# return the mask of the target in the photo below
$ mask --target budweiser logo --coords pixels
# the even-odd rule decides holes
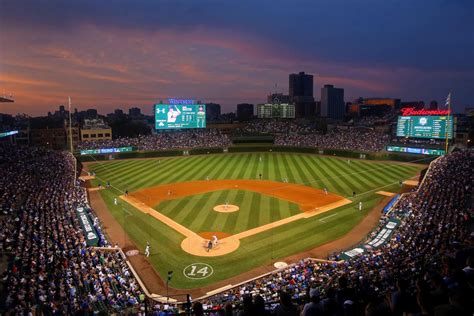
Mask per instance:
[[[401,111],[402,116],[412,116],[431,115],[449,115],[451,111],[447,110],[427,110],[425,109],[417,110],[414,108],[402,108]]]

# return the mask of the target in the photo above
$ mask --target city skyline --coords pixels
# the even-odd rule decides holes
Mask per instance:
[[[43,115],[63,104],[67,106],[67,97],[72,96],[73,106],[79,109],[96,108],[102,115],[119,108],[141,107],[145,114],[151,114],[153,104],[169,97],[186,98],[222,104],[222,112],[234,112],[238,103],[263,103],[270,92],[288,93],[288,74],[303,71],[314,76],[315,99],[320,100],[320,88],[327,83],[345,89],[346,102],[358,97],[395,97],[404,101],[435,100],[442,106],[448,93],[452,90],[454,110],[461,111],[467,106],[472,106],[474,79],[474,4],[470,1],[438,1],[406,1],[368,1],[363,4],[350,1],[336,1],[329,3],[302,1],[276,1],[224,3],[214,1],[176,2],[117,1],[113,5],[91,1],[72,2],[52,1],[2,1],[0,6],[0,92],[14,95],[15,103],[0,106],[1,113]]]

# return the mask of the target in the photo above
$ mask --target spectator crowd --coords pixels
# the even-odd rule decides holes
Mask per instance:
[[[227,135],[221,134],[218,130],[212,129],[177,131],[168,133],[160,133],[152,135],[146,135],[135,138],[119,138],[111,140],[85,141],[78,144],[77,149],[96,149],[101,148],[124,147],[132,146],[137,148],[137,150],[150,151],[176,149],[207,148],[222,147],[226,147],[230,145],[230,140]]]
[[[305,125],[283,120],[256,120],[248,123],[242,128],[234,131],[234,136],[244,136],[268,134],[274,135],[274,144],[281,146],[294,146],[311,147],[323,149],[336,149],[374,152],[383,150],[390,140],[389,135],[374,130],[362,128],[340,129],[334,129],[325,134],[321,134],[310,124]],[[207,129],[205,130],[190,130],[142,136],[135,138],[119,138],[111,140],[85,141],[78,143],[77,150],[133,146],[142,151],[151,151],[177,149],[206,148],[224,148],[231,145],[231,138],[215,129]]]
[[[341,262],[338,253],[325,262],[305,260],[277,272],[209,297],[195,304],[195,314],[199,315],[202,306],[215,315],[325,315],[472,315],[474,292],[474,236],[469,229],[473,212],[472,203],[474,156],[473,152],[456,152],[435,160],[418,189],[402,196],[392,212],[381,219],[380,228],[393,218],[400,221],[399,227],[385,244],[377,248],[369,248],[362,254]],[[6,268],[1,275],[0,310],[8,314],[27,314],[64,315],[95,312],[141,314],[146,299],[121,252],[110,246],[101,229],[99,220],[89,211],[102,248],[89,247],[76,214],[77,207],[88,207],[85,191],[75,179],[76,170],[73,157],[68,153],[1,144],[0,152],[0,264]],[[211,135],[192,131],[197,143]],[[357,135],[375,142],[374,136]],[[115,144],[111,146],[136,146],[132,144]],[[325,146],[337,146],[327,141]],[[338,135],[347,133],[338,131]]]
[[[456,152],[433,162],[424,182],[417,191],[403,196],[390,216],[382,219],[380,227],[384,226],[391,217],[401,221],[400,227],[386,244],[378,248],[370,249],[365,253],[345,261],[339,261],[339,255],[333,256],[334,261],[323,262],[306,260],[274,273],[210,297],[203,302],[205,308],[223,313],[237,307],[242,312],[236,315],[261,315],[261,302],[267,302],[266,314],[279,315],[311,315],[472,315],[474,310],[474,236],[468,226],[473,215],[472,200],[474,157],[473,153]]]
[[[329,130],[327,134],[316,134],[318,133],[306,134],[280,135],[275,136],[275,144],[282,146],[294,146],[313,147],[321,149],[333,149],[352,150],[370,152],[375,152],[384,150],[390,139],[389,135],[374,130],[353,128],[348,130],[340,129]]]
[[[43,149],[25,148],[2,144],[0,148],[0,240],[1,266],[7,268],[1,273],[0,310],[9,315],[37,314],[52,315],[70,315],[79,312],[101,311],[106,312],[120,312],[140,307],[145,297],[124,259],[122,253],[114,248],[95,248],[88,246],[76,214],[76,207],[87,207],[87,202],[84,189],[75,183],[75,172],[73,158],[69,153],[48,151]],[[93,220],[94,230],[99,237],[99,246],[107,247],[108,243],[101,231],[99,221],[93,214],[89,214]]]

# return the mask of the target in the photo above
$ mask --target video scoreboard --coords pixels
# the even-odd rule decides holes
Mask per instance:
[[[453,121],[452,116],[448,115],[442,116],[398,116],[397,133],[397,137],[425,138],[440,139],[446,139],[446,133],[449,140],[453,137]]]
[[[155,104],[154,108],[155,116],[155,128],[158,130],[175,129],[206,128],[206,106],[203,104],[193,104],[193,100],[184,100],[170,99],[170,104]]]

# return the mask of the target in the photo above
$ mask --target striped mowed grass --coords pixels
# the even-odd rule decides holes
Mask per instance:
[[[223,191],[212,192],[185,197],[179,199],[163,201],[155,208],[160,212],[195,232],[222,232],[230,234],[234,234],[273,222],[300,213],[298,205],[285,200],[275,198],[255,192],[240,190],[221,190]],[[231,204],[239,206],[239,211],[230,213],[221,213],[213,211],[213,207],[220,204],[225,204],[226,200]]]
[[[87,168],[96,172],[97,177],[93,185],[109,181],[114,189],[99,191],[110,211],[142,252],[147,241],[151,244],[152,254],[149,259],[159,273],[164,277],[169,270],[182,270],[191,263],[204,261],[212,266],[215,272],[208,278],[199,280],[190,280],[181,273],[175,273],[171,285],[178,288],[194,288],[214,283],[285,257],[314,247],[342,236],[363,219],[364,215],[383,198],[375,193],[380,190],[395,192],[400,191],[399,181],[414,177],[423,166],[386,162],[376,162],[360,160],[350,160],[316,155],[287,153],[267,153],[222,154],[169,158],[159,158],[91,163]],[[114,205],[114,199],[126,190],[130,192],[162,184],[207,179],[258,179],[261,173],[262,179],[302,184],[329,191],[351,199],[355,202],[321,215],[298,221],[241,240],[241,247],[229,256],[206,258],[195,257],[181,250],[180,243],[185,238],[169,227],[126,204]],[[232,190],[207,193],[164,202],[157,207],[160,211],[196,232],[205,231],[219,231],[235,233],[269,222],[293,215],[299,211],[297,206],[285,201],[252,192]],[[227,200],[242,207],[239,212],[218,214],[212,210],[211,205],[222,204]],[[357,211],[356,204],[363,201],[364,207],[362,212]],[[333,214],[322,222],[319,220]],[[356,197],[352,198],[352,192],[356,192]]]

